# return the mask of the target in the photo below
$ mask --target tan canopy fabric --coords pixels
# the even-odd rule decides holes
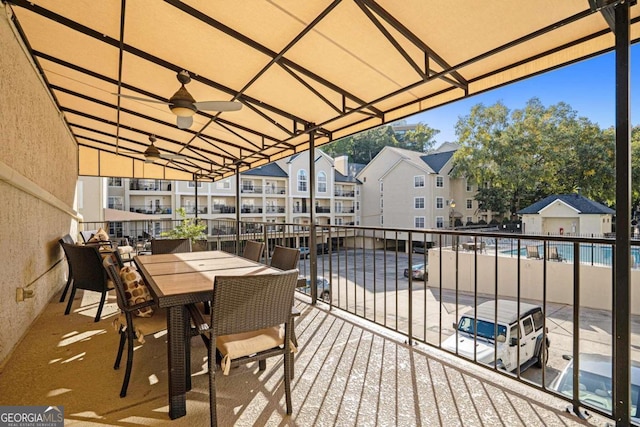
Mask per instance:
[[[104,221],[129,221],[152,220],[155,218],[154,216],[140,213],[106,208],[104,208]]]
[[[79,174],[84,175],[173,179],[217,179],[253,167],[308,149],[312,133],[318,146],[358,132],[611,50],[615,41],[604,13],[591,9],[605,0],[547,0],[525,1],[329,0],[235,1],[189,0],[142,1],[110,0],[5,0],[7,10],[79,145]],[[116,95],[120,94],[165,102],[181,87],[175,75],[185,69],[193,79],[186,87],[196,101],[240,101],[243,109],[233,112],[197,112],[189,129],[179,129],[169,106]],[[183,158],[144,160],[151,133],[157,136],[156,146],[164,154],[181,154]],[[640,6],[631,6],[631,41],[640,38]]]

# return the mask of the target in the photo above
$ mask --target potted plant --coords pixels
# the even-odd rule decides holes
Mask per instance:
[[[192,246],[192,251],[207,250],[207,244],[205,231],[206,227],[206,223],[200,221],[196,218],[188,218],[186,212],[185,208],[181,207],[176,211],[181,220],[181,222],[173,229],[169,231],[161,233],[159,236],[176,239],[187,238],[191,240]]]

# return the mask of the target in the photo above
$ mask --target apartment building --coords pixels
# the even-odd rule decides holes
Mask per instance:
[[[215,182],[176,181],[145,179],[79,177],[78,189],[79,209],[86,222],[105,222],[105,208],[122,212],[122,221],[145,218],[150,222],[149,233],[156,236],[172,225],[171,221],[177,219],[177,208],[184,208],[188,215],[210,220],[236,219],[236,176]],[[281,223],[310,224],[310,198],[309,153],[306,152],[239,174],[240,215],[243,222],[272,223],[275,231]],[[360,221],[360,182],[349,171],[349,164],[345,155],[335,160],[320,150],[316,150],[315,167],[315,215],[318,224],[335,225],[357,225]],[[119,221],[111,221],[109,233],[116,237],[128,234]],[[144,214],[132,218],[131,214]]]
[[[451,177],[453,153],[460,147],[452,143],[445,143],[432,152],[423,153],[387,146],[368,164],[356,176],[362,183],[362,225],[376,227],[423,229],[444,229],[490,219],[488,213],[479,211],[475,196],[477,192],[477,186],[472,185],[464,179]],[[433,238],[428,236],[427,241]]]

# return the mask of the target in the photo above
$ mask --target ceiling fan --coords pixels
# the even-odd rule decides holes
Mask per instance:
[[[142,154],[144,155],[145,159],[145,163],[152,163],[157,160],[167,160],[186,159],[187,157],[180,154],[176,154],[162,153],[153,143],[157,141],[155,135],[150,135],[149,138],[150,144]],[[124,152],[136,154],[141,154],[140,152],[132,151],[126,151]]]
[[[184,70],[177,73],[177,78],[181,86],[168,101],[161,101],[153,99],[121,94],[115,94],[121,97],[147,102],[158,103],[168,105],[170,110],[177,116],[177,127],[180,129],[189,129],[193,123],[193,115],[198,111],[217,111],[221,112],[236,111],[242,109],[242,103],[235,101],[206,101],[196,102],[195,100],[185,87],[191,80],[190,74]]]

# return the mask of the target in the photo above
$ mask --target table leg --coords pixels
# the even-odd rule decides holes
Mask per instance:
[[[189,339],[185,335],[185,324],[188,320],[188,316],[185,307],[181,305],[169,308],[167,317],[168,345],[169,391],[169,415],[172,420],[186,415],[186,392],[187,390],[186,377],[187,372],[185,340]]]

